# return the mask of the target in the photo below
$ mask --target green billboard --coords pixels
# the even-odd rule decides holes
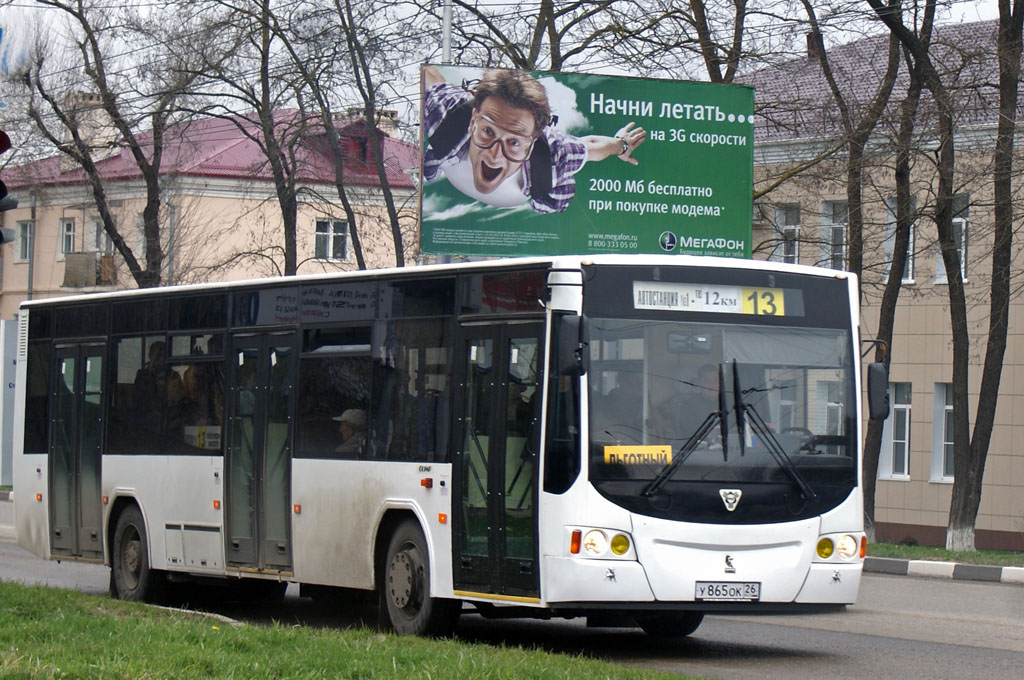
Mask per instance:
[[[530,73],[514,70],[428,65],[422,69],[421,248],[424,253],[475,256],[506,256],[601,253],[670,253],[750,257],[753,174],[753,89],[745,86],[561,73]]]

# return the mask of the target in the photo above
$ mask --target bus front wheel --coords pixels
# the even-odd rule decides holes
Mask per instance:
[[[113,539],[113,551],[111,563],[112,577],[112,584],[116,590],[113,595],[121,599],[133,601],[149,601],[156,598],[160,580],[158,573],[151,569],[148,559],[148,544],[144,520],[138,508],[133,505],[124,509],[118,518]]]
[[[451,633],[457,621],[462,604],[457,601],[430,597],[429,593],[430,583],[430,566],[425,537],[417,522],[405,519],[395,530],[390,539],[380,585],[381,607],[387,618],[386,622],[398,635],[445,636]]]
[[[640,615],[636,617],[637,623],[649,636],[660,638],[680,638],[688,636],[697,630],[704,617],[704,613],[699,611],[680,612]]]

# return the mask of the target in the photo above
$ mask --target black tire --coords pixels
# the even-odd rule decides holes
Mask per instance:
[[[404,520],[395,530],[390,539],[385,561],[382,567],[379,591],[381,612],[386,623],[396,634],[441,637],[451,634],[459,616],[462,604],[458,601],[430,597],[429,593],[430,581],[430,567],[425,538],[417,522],[413,520]]]
[[[636,619],[639,626],[650,636],[658,638],[684,638],[695,632],[700,625],[704,617],[704,612],[696,611],[687,611],[685,612],[678,612],[655,614],[638,615]]]
[[[133,601],[155,601],[162,593],[163,580],[161,573],[151,569],[148,557],[148,541],[145,525],[140,511],[137,506],[132,505],[125,508],[119,515],[115,529],[111,559],[112,585],[115,589],[112,595],[121,599]]]

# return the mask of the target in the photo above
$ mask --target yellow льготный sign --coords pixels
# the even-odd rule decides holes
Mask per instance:
[[[604,447],[604,463],[609,464],[634,465],[668,465],[672,460],[672,448],[668,445],[637,445],[631,446],[616,445]]]

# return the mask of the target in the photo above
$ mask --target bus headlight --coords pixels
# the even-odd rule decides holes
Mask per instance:
[[[832,534],[819,536],[815,551],[817,560],[835,562],[852,562],[863,557],[861,543],[865,542],[860,534]]]
[[[848,534],[840,537],[838,541],[836,550],[840,558],[845,559],[852,559],[859,553],[858,540],[853,536]]]
[[[591,556],[599,556],[604,554],[608,549],[608,539],[604,532],[599,530],[594,529],[584,533],[582,546],[585,552]]]
[[[626,532],[610,529],[603,529],[591,527],[566,527],[569,531],[569,554],[580,557],[591,558],[636,560],[636,557],[631,536]]]

